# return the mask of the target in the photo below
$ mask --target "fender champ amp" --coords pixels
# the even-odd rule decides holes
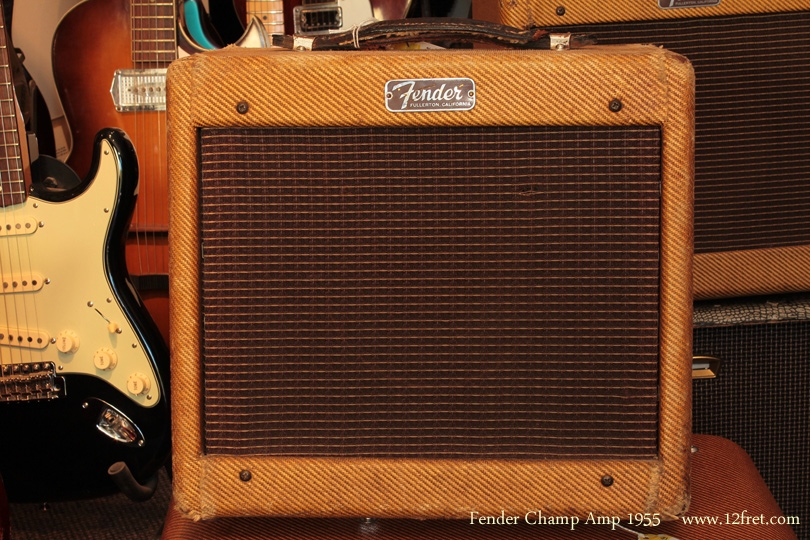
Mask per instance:
[[[230,48],[181,59],[169,68],[170,243],[175,502],[188,517],[262,516],[461,518],[540,511],[545,515],[619,515],[643,511],[671,520],[687,509],[691,429],[693,70],[685,58],[654,46],[626,46],[549,50],[550,36],[529,30],[547,49],[287,51]],[[376,36],[421,35],[402,21],[367,25],[349,34],[294,40],[298,49],[336,40],[363,45]],[[497,25],[468,23],[502,41],[513,30]]]
[[[693,63],[696,75],[695,238],[695,297],[699,299],[810,291],[810,177],[810,161],[806,160],[810,129],[810,0],[637,0],[622,2],[591,0],[539,0],[503,1],[476,0],[472,8],[476,17],[521,27],[529,23],[558,30],[593,33],[600,44],[633,43],[654,43],[684,55]]]

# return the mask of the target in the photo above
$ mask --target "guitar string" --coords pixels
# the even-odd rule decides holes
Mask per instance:
[[[153,231],[150,237],[152,244],[151,252],[154,257],[152,262],[154,266],[149,271],[157,275],[164,271],[164,253],[158,241],[158,237],[163,235],[163,229],[167,224],[165,208],[167,204],[164,190],[168,188],[168,176],[166,159],[167,155],[165,151],[167,143],[166,110],[158,111],[153,117],[158,126],[156,130],[158,145],[164,152],[157,151],[158,159],[152,159],[153,175],[150,185],[152,221],[151,225]],[[161,29],[155,31],[159,38],[156,42],[156,68],[163,69],[167,67],[167,55],[173,59],[177,57],[177,22],[176,3],[172,1],[167,4],[169,10],[162,9],[161,13],[168,11],[170,16],[167,24],[156,25]],[[165,21],[166,19],[155,19]],[[163,91],[165,92],[165,81]]]
[[[140,226],[144,238],[146,266],[145,271],[149,276],[158,272],[156,267],[158,258],[156,237],[157,231],[156,184],[163,180],[161,160],[155,158],[160,155],[160,149],[164,144],[162,129],[162,113],[158,111],[141,113],[144,125],[143,139],[148,156],[140,188],[145,191],[138,194],[143,196],[142,200],[143,220]],[[146,69],[160,69],[160,51],[165,45],[161,38],[161,29],[163,25],[162,15],[165,4],[154,1],[150,6],[151,11],[147,28],[150,36],[150,57],[147,62]],[[149,90],[145,89],[145,94],[150,94]],[[150,140],[153,136],[156,140]]]
[[[2,39],[2,68],[4,77],[8,79],[3,81],[3,103],[8,106],[0,108],[2,116],[4,173],[7,180],[4,184],[8,187],[9,193],[3,195],[4,201],[3,210],[7,240],[8,270],[2,274],[5,313],[6,326],[2,331],[4,340],[8,341],[8,365],[13,366],[18,355],[20,365],[27,359],[34,362],[34,350],[23,345],[21,336],[13,336],[12,331],[15,326],[18,334],[24,332],[30,336],[33,327],[30,318],[34,318],[34,325],[39,319],[35,301],[33,305],[33,312],[29,315],[27,297],[24,293],[18,296],[13,292],[16,282],[15,278],[19,276],[21,288],[26,275],[31,273],[24,270],[26,257],[28,270],[32,268],[28,238],[21,239],[8,225],[24,222],[26,205],[26,188],[21,139],[17,114],[13,75],[11,68],[11,56],[12,52],[4,18],[0,13],[0,39]],[[19,343],[19,350],[13,345],[13,339],[17,339]],[[18,268],[15,276],[15,261]],[[15,325],[11,325],[12,315]],[[17,248],[12,250],[12,243]]]
[[[135,259],[137,263],[139,276],[144,274],[142,254],[140,229],[142,228],[141,208],[143,203],[139,200],[136,204],[135,212],[125,246],[129,246],[131,241],[135,243]],[[130,48],[131,60],[133,69],[138,69],[138,37],[139,29],[137,25],[139,20],[137,12],[140,7],[135,0],[131,0],[129,4],[130,12]],[[131,113],[133,117],[134,133],[127,133],[135,147],[139,163],[141,159],[139,155],[142,149],[146,150],[149,146],[144,146],[141,140],[142,127],[139,125],[141,121],[141,115],[137,108]],[[138,162],[139,172],[139,199],[140,199],[143,173]],[[136,95],[132,102],[137,103],[138,98],[136,85]],[[130,257],[126,257],[128,267]],[[125,110],[121,115],[126,115]]]
[[[166,111],[139,110],[133,111],[135,131],[131,136],[139,156],[139,194],[131,236],[135,245],[137,265],[140,276],[163,274],[166,261],[159,240],[166,226],[166,207],[167,201],[163,200],[163,186],[167,186],[167,164],[161,151],[166,145]],[[175,36],[176,15],[174,2],[151,2],[147,3],[131,0],[132,59],[134,68],[138,70],[162,69],[166,67],[169,49],[177,50],[176,37],[166,37],[167,30]],[[166,92],[164,83],[159,90],[143,82],[140,99],[146,102],[149,95],[154,101],[154,91]]]
[[[8,152],[8,138],[11,130],[7,129],[4,117],[2,122],[3,138],[2,150],[3,154],[0,158],[3,162],[2,178],[0,195],[3,201],[3,211],[4,223],[10,223],[10,212],[9,207],[13,205],[13,193],[6,193],[6,189],[13,192]],[[10,304],[14,299],[3,293],[3,303],[5,318],[5,328],[0,329],[1,339],[5,340],[12,325],[10,324],[12,312],[16,312],[16,305]],[[9,273],[12,268],[12,253],[10,235],[4,245],[6,252],[5,263],[0,264],[0,277],[3,283],[11,281],[7,276],[7,265]],[[4,342],[0,354],[0,376],[5,377],[6,355],[10,367],[14,362],[13,348],[6,347]],[[2,87],[3,93],[2,97],[4,106],[0,107],[0,113],[5,117],[6,104],[8,104],[8,110],[13,111],[14,107],[10,92],[10,88],[7,82],[3,80]],[[0,18],[0,38],[3,42],[0,46],[3,54],[0,58],[4,57],[7,52],[4,21]],[[4,58],[0,61],[4,64],[2,68],[5,75],[9,70],[8,63]],[[4,16],[0,12],[0,17]]]

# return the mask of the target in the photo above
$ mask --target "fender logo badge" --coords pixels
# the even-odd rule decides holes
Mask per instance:
[[[470,110],[475,106],[476,100],[475,85],[472,79],[466,78],[455,78],[451,79],[413,79],[388,81],[385,86],[385,98],[386,108],[392,112],[425,112]]]

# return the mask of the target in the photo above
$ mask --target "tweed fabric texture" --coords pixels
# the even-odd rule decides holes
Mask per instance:
[[[810,290],[810,273],[807,269],[810,258],[810,245],[746,251],[707,253],[696,255],[694,261],[695,299],[702,299],[738,297],[779,293],[801,292]]]
[[[524,538],[610,540],[633,537],[632,533],[609,525],[583,524],[541,524],[533,507],[523,511],[515,524],[472,525],[469,518],[458,520],[413,520],[311,519],[281,518],[227,518],[205,521],[191,521],[174,506],[169,509],[161,540],[271,540],[363,538],[384,540],[473,539],[520,539]],[[746,452],[733,442],[719,437],[695,434],[694,444],[698,450],[693,459],[692,505],[686,516],[722,516],[739,512],[743,507],[755,516],[780,517],[782,513]],[[795,536],[788,525],[761,526],[757,525],[724,526],[704,524],[688,525],[681,521],[668,522],[654,528],[639,528],[628,524],[625,516],[622,525],[640,533],[670,535],[683,540],[795,540]]]
[[[723,0],[714,5],[689,8],[685,7],[665,9],[660,7],[658,1],[638,2],[605,2],[598,0],[578,0],[561,2],[554,0],[529,0],[516,2],[506,1],[498,2],[498,14],[501,24],[523,27],[530,21],[540,27],[549,27],[574,24],[619,22],[645,20],[678,19],[697,17],[709,17],[758,13],[799,11],[807,8],[807,0],[777,0],[766,2],[751,0]],[[474,6],[474,14],[479,15]],[[564,10],[558,11],[561,6]]]
[[[528,503],[554,514],[657,512],[672,520],[688,506],[689,443],[691,428],[692,186],[694,81],[691,65],[682,57],[657,48],[632,46],[575,51],[445,51],[306,53],[228,49],[191,57],[172,64],[168,74],[170,165],[170,290],[171,306],[175,499],[182,512],[193,518],[270,515],[330,517],[351,516],[379,517],[464,518],[472,507],[484,512],[519,511]],[[663,138],[661,214],[659,458],[652,460],[459,460],[281,457],[209,455],[205,453],[201,362],[199,193],[198,129],[206,127],[271,126],[355,126],[586,125],[659,125]],[[383,87],[388,79],[443,78],[462,75],[476,80],[477,105],[471,111],[394,115],[383,107]],[[621,99],[622,111],[613,113],[608,106],[613,99]],[[609,470],[615,482],[607,489],[600,480]]]
[[[806,102],[797,97],[808,93],[808,26],[810,1],[776,2],[724,1],[715,6],[671,9],[659,9],[654,2],[596,3],[588,1],[556,3],[541,1],[517,3],[478,3],[474,8],[476,16],[492,21],[518,23],[512,19],[527,16],[536,24],[559,31],[594,34],[601,44],[655,43],[689,57],[695,66],[697,83],[695,298],[704,299],[810,291],[810,274],[804,270],[810,263],[806,214],[810,199],[807,187],[807,161],[797,158],[806,146],[809,132]],[[781,45],[766,50],[751,41],[751,35],[770,35],[770,41]],[[557,7],[564,7],[564,14],[558,15]]]

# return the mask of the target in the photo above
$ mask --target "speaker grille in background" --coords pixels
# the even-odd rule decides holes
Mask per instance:
[[[805,524],[810,517],[810,389],[810,295],[773,299],[744,299],[722,303],[700,302],[695,308],[694,353],[722,358],[723,363],[719,377],[711,380],[695,380],[693,387],[693,428],[695,433],[718,435],[734,441],[749,453],[785,515],[801,517],[803,524],[795,529],[801,540],[810,539],[810,528]]]
[[[523,127],[381,128],[206,128],[201,131],[201,212],[205,446],[208,454],[453,458],[654,457],[657,453],[659,223],[661,138],[659,128]]]
[[[810,244],[810,152],[810,54],[810,11],[794,13],[619,23],[570,27],[565,29],[596,34],[600,44],[637,43],[655,43],[687,56],[694,66],[696,79],[695,252],[700,253],[794,246]]]

